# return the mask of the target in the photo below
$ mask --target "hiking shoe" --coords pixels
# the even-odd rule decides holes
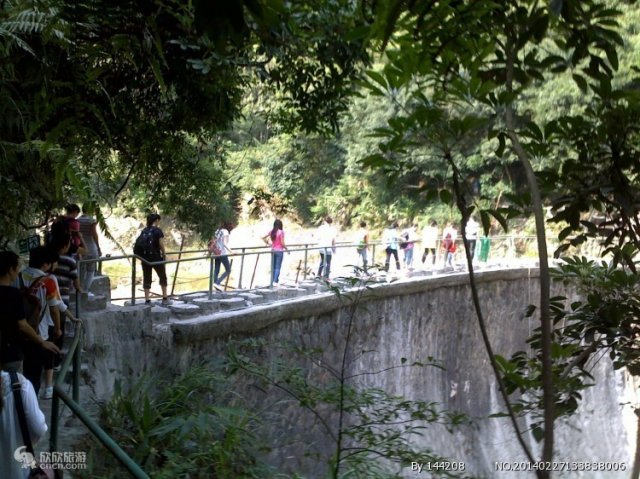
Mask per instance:
[[[45,387],[41,396],[41,399],[46,399],[44,400],[52,399],[53,395],[53,387]]]
[[[172,300],[167,298],[163,298],[161,302],[162,307],[163,306],[167,306],[173,304],[173,302]]]

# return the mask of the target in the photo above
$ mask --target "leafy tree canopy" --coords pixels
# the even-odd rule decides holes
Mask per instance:
[[[100,204],[132,185],[146,191],[146,208],[178,204],[184,210],[191,201],[204,205],[209,221],[223,215],[224,193],[216,189],[225,182],[207,183],[197,180],[198,188],[181,188],[224,164],[222,152],[198,146],[211,144],[211,139],[237,116],[246,84],[257,79],[280,93],[282,101],[278,114],[283,123],[312,131],[336,128],[338,112],[345,107],[348,80],[354,77],[357,65],[368,57],[356,27],[362,25],[364,12],[348,1],[281,2],[273,0],[213,3],[202,0],[188,3],[169,0],[132,2],[43,0],[15,0],[2,2],[0,10],[0,129],[3,133],[0,163],[3,209],[0,219],[4,240],[15,237],[20,231],[42,221],[69,198]],[[193,227],[193,215],[183,218]]]

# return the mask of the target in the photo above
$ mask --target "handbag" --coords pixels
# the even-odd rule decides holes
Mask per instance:
[[[11,381],[11,385],[14,397],[14,400],[24,444],[26,447],[26,451],[35,459],[35,455],[27,423],[21,392],[22,387],[16,371],[9,372]],[[31,469],[28,478],[31,479],[62,479],[62,471],[57,469],[54,471],[49,469],[45,470],[36,464]]]

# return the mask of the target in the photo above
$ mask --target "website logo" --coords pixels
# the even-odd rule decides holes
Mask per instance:
[[[21,467],[25,469],[30,468],[36,468],[36,462],[34,457],[31,453],[27,451],[27,446],[19,446],[14,452],[14,458],[23,465]]]

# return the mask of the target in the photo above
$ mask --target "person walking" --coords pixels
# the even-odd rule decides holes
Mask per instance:
[[[96,260],[101,256],[101,252],[99,244],[99,238],[97,230],[97,220],[92,216],[93,212],[93,207],[89,204],[84,204],[82,210],[82,215],[76,218],[79,225],[79,230],[87,252],[82,257],[83,260]],[[83,290],[87,293],[89,297],[94,297],[94,293],[89,292],[95,276],[97,263],[94,261],[81,264],[80,269],[80,283]]]
[[[214,271],[214,284],[219,285],[230,275],[231,267],[228,254],[229,255],[234,253],[229,247],[229,242],[230,232],[234,227],[228,223],[224,223],[215,233],[214,238],[217,255],[216,253]],[[225,271],[220,277],[219,274],[221,265],[225,267]]]
[[[167,292],[167,284],[166,267],[164,263],[160,264],[148,264],[166,260],[166,252],[164,242],[164,233],[158,226],[159,222],[161,218],[159,214],[153,213],[147,216],[147,226],[143,229],[135,243],[134,249],[134,253],[142,258],[143,280],[143,286],[146,304],[150,304],[150,290],[152,282],[152,270],[156,271],[162,291],[162,300],[161,305],[167,306],[173,303],[168,297]]]
[[[368,260],[369,232],[367,228],[367,224],[365,221],[361,221],[359,225],[359,230],[358,230],[355,243],[357,252],[362,263],[362,269],[366,275],[367,272]]]
[[[429,253],[433,254],[432,255],[432,267],[436,262],[436,251],[439,232],[436,221],[433,220],[425,226],[422,231],[422,241],[424,250],[422,258],[422,263],[424,264]]]
[[[413,270],[413,258],[415,243],[418,239],[417,232],[417,225],[411,225],[405,229],[402,234],[402,242],[404,255],[403,259],[405,264],[405,268],[409,271]]]
[[[26,313],[23,303],[23,296],[19,289],[11,285],[17,281],[20,267],[20,257],[12,251],[2,251],[0,256],[0,361],[5,371],[22,372],[23,368],[24,351],[26,342],[45,350],[53,354],[59,354],[60,350],[53,342],[43,339],[33,327],[27,322]],[[43,354],[34,348],[30,349],[39,357]]]
[[[474,259],[475,252],[479,230],[480,230],[480,224],[471,216],[468,220],[465,231],[466,233],[466,237],[468,242],[470,255],[472,260]]]
[[[271,281],[274,286],[278,286],[282,263],[283,262],[284,250],[288,250],[285,243],[285,236],[283,228],[283,224],[281,220],[277,219],[274,222],[272,230],[262,238],[265,243],[266,244],[271,246],[272,256],[272,277]]]
[[[445,266],[453,266],[452,262],[454,254],[456,251],[457,230],[456,230],[451,222],[449,222],[443,232],[443,236],[442,247],[445,253]]]
[[[59,256],[51,247],[39,246],[29,251],[29,266],[21,271],[18,276],[20,287],[28,289],[38,300],[41,313],[41,318],[38,325],[38,335],[45,341],[55,342],[62,334],[61,323],[64,313],[67,308],[62,301],[57,281],[54,275],[49,274],[56,266]],[[23,368],[25,377],[30,381],[36,394],[40,391],[42,377],[44,372],[45,387],[42,394],[42,399],[51,399],[53,394],[53,372],[55,356],[50,349],[43,351],[37,343],[26,341],[24,345],[24,353]]]
[[[336,229],[332,226],[333,221],[332,217],[327,216],[318,230],[317,234],[318,240],[319,252],[321,259],[318,270],[317,277],[327,279],[329,279],[332,256],[336,249],[335,245],[337,233]]]
[[[398,233],[397,231],[398,225],[397,221],[394,221],[385,229],[383,233],[383,237],[382,241],[385,246],[386,259],[385,264],[385,271],[388,272],[389,271],[390,259],[393,254],[394,257],[397,271],[400,271],[401,268],[398,253]]]
[[[5,371],[3,364],[0,368],[0,445],[0,477],[4,479],[24,479],[30,475],[30,469],[25,469],[23,463],[17,460],[14,455],[19,448],[28,447],[22,433],[20,416],[24,416],[24,419],[32,447],[43,437],[48,430],[44,414],[40,408],[37,397],[32,384],[20,373]],[[0,356],[5,352],[0,348]],[[16,401],[19,396],[20,404]]]

